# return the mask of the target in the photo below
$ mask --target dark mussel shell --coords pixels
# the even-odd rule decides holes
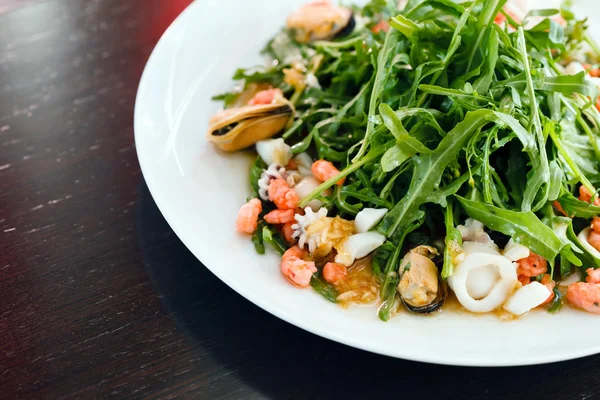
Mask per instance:
[[[397,289],[400,298],[402,302],[409,311],[422,314],[432,313],[442,307],[447,296],[448,289],[447,284],[442,278],[440,274],[440,268],[443,263],[443,258],[436,249],[430,246],[421,245],[410,250],[403,259],[400,266],[401,272],[401,278]],[[408,300],[404,298],[401,287],[404,276],[409,272],[402,269],[410,262],[417,262],[412,268],[417,267],[428,267],[432,268],[429,272],[433,273],[434,270],[437,277],[437,286],[438,284],[437,296],[433,299],[431,303],[421,306],[415,306]],[[424,264],[418,260],[425,260],[429,261]],[[417,274],[416,276],[427,276],[425,275]],[[407,275],[408,280],[412,275]]]
[[[345,27],[344,27],[339,31],[336,33],[334,37],[335,39],[343,37],[348,35],[352,33],[354,30],[356,26],[356,20],[354,14],[355,13],[352,13],[348,22]]]
[[[438,282],[439,282],[438,295],[435,300],[431,303],[427,305],[419,307],[415,307],[407,302],[400,296],[402,302],[409,311],[422,314],[427,314],[432,313],[436,311],[442,307],[446,299],[448,291],[447,284],[440,276]]]

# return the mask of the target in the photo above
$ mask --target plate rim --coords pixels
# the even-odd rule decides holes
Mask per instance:
[[[404,360],[450,366],[473,367],[512,367],[547,364],[576,359],[600,353],[600,344],[576,351],[555,354],[550,352],[543,356],[525,357],[518,360],[509,359],[491,360],[464,355],[460,358],[451,359],[440,356],[433,356],[428,353],[422,353],[418,355],[397,351],[393,353],[384,351],[368,343],[356,341],[333,332],[325,331],[266,301],[246,290],[243,286],[229,280],[219,273],[219,268],[212,267],[203,261],[202,255],[197,253],[189,243],[190,239],[180,234],[177,224],[173,222],[169,208],[163,204],[153,177],[146,166],[149,161],[140,150],[143,139],[141,133],[143,129],[140,122],[140,99],[142,95],[142,90],[149,78],[150,66],[155,63],[159,53],[166,44],[167,38],[194,9],[202,7],[210,1],[197,2],[190,4],[178,15],[163,33],[153,49],[145,64],[137,89],[134,110],[134,139],[136,152],[143,178],[155,203],[169,226],[186,247],[200,262],[207,269],[228,287],[253,304],[277,318],[308,332],[329,340],[357,349],[388,357]]]

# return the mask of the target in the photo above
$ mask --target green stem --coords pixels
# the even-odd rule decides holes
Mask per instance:
[[[554,129],[550,129],[549,134],[556,148],[560,154],[566,162],[574,175],[578,178],[583,186],[591,193],[595,193],[595,188],[587,178],[580,170],[576,163],[572,159],[562,144],[561,140],[556,133]]]
[[[487,0],[484,4],[482,14],[484,15],[479,15],[479,18],[484,21],[484,25],[479,29],[482,31],[487,33],[489,26],[494,23],[494,20],[496,16],[496,12],[497,6],[500,0]],[[484,36],[483,34],[479,34],[468,58],[467,66],[465,72],[469,72],[472,63],[475,58],[476,53],[480,48],[481,41]],[[478,2],[474,2],[472,6],[468,10],[469,14],[472,7]]]
[[[577,118],[576,116],[577,121],[587,135],[590,141],[590,143],[594,149],[594,153],[597,158],[600,159],[600,150],[596,137],[590,128],[582,117],[580,113],[577,113]]]
[[[443,257],[442,279],[446,279],[453,275],[454,270],[453,257],[450,246],[450,242],[454,241],[458,247],[462,244],[461,235],[459,231],[455,228],[454,223],[453,201],[449,198],[445,212],[445,222],[446,228],[445,247]]]
[[[530,67],[523,27],[519,27],[518,32],[518,42],[526,74],[525,75],[527,84],[526,87],[526,91],[531,103],[530,107],[532,112],[531,118],[536,129],[536,136],[539,140],[542,136],[542,131],[541,122],[539,114],[539,107],[536,100],[533,80],[530,71]]]
[[[357,43],[359,43],[365,40],[365,38],[362,34],[361,36],[357,36],[340,42],[324,41],[323,40],[319,41],[315,41],[313,44],[317,47],[323,47],[339,49],[351,46]]]
[[[589,34],[590,33],[585,33],[584,37],[584,41],[588,43],[592,50],[595,54],[596,57],[600,57],[600,48],[598,45]]]
[[[600,159],[600,148],[597,141],[596,137],[588,125],[583,118],[580,111],[579,111],[581,107],[576,103],[576,108],[570,103],[567,100],[566,96],[561,96],[561,100],[564,105],[576,116],[576,120],[583,130],[587,135],[594,150],[594,153],[597,158]],[[557,75],[561,75],[559,69],[551,58],[547,57],[549,64]],[[589,118],[596,122],[598,118],[593,118],[598,116],[598,110],[595,109],[595,107],[591,107],[592,113]],[[579,98],[579,100],[586,102],[586,100]],[[577,100],[573,100],[574,102]]]
[[[324,191],[333,186],[341,179],[349,175],[375,159],[383,154],[387,150],[383,145],[382,147],[371,151],[359,161],[355,163],[348,166],[337,175],[331,178],[324,182],[320,185],[312,192],[300,202],[299,207],[303,208],[311,201],[314,199]]]
[[[374,128],[373,118],[377,111],[378,103],[386,79],[385,74],[387,60],[388,54],[396,42],[393,36],[395,34],[393,29],[390,29],[387,33],[383,46],[381,49],[377,59],[377,67],[369,102],[369,108],[366,131],[357,155],[353,158],[352,162],[355,163],[362,158],[366,151],[369,144],[370,138],[373,132]]]
[[[491,193],[491,184],[490,171],[491,167],[489,157],[490,159],[490,151],[491,141],[495,135],[494,131],[488,133],[485,144],[484,149],[483,174],[483,189],[484,201],[489,204],[493,204],[493,201]]]

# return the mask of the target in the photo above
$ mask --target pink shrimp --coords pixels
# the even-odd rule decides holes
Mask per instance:
[[[289,223],[295,221],[295,210],[291,209],[283,210],[277,209],[267,213],[264,217],[265,221],[270,224],[284,224]]]
[[[376,25],[371,28],[371,31],[376,34],[377,34],[383,31],[385,33],[387,33],[388,32],[390,27],[389,23],[385,20],[380,20]]]
[[[591,200],[593,196],[591,192],[586,188],[584,186],[580,186],[579,191],[580,195],[579,196],[579,200],[589,203]],[[600,198],[596,198],[594,202],[595,207],[596,206],[600,206]]]
[[[251,234],[257,229],[258,219],[259,214],[262,212],[262,202],[258,199],[254,198],[245,204],[239,209],[238,216],[236,222],[236,228],[238,232],[248,233]]]
[[[531,278],[528,276],[518,275],[518,279],[520,283],[524,286],[530,283],[531,282]]]
[[[587,283],[592,283],[596,284],[600,283],[600,269],[598,269],[588,268],[586,271],[587,275],[586,280]]]
[[[324,182],[333,177],[339,174],[340,172],[331,162],[324,160],[317,160],[312,164],[311,170],[314,176],[318,179]],[[345,178],[341,178],[336,184],[341,185],[344,183]]]
[[[337,283],[341,281],[346,277],[347,273],[347,268],[340,264],[332,262],[328,262],[323,269],[323,277],[327,282],[332,283]]]
[[[498,13],[495,18],[494,22],[495,24],[500,25],[506,21],[507,20],[505,16],[501,13]]]
[[[293,257],[303,258],[307,256],[309,254],[307,250],[298,246],[295,246],[291,247],[283,254],[282,259]]]
[[[600,284],[592,283],[577,282],[568,286],[567,293],[567,300],[575,307],[582,309],[591,313],[600,314]]]
[[[600,233],[600,218],[599,216],[595,216],[592,221],[591,224],[591,229],[596,232],[599,233]]]
[[[281,267],[282,272],[289,281],[296,286],[301,288],[308,287],[312,276],[317,270],[314,261],[306,261],[301,258],[307,256],[307,251],[296,245],[287,250],[282,256]]]
[[[598,251],[600,251],[600,233],[599,233],[595,231],[591,231],[587,239],[589,244],[593,247]]]
[[[278,178],[270,181],[268,192],[270,200],[274,202],[277,207],[282,210],[294,209],[298,206],[299,200],[298,195],[294,189],[290,187],[288,183],[282,178]]]
[[[272,103],[276,96],[283,96],[283,93],[281,89],[276,88],[274,89],[270,89],[264,90],[257,92],[254,96],[248,103],[248,105],[266,105]]]
[[[562,214],[567,217],[573,217],[568,215],[560,203],[557,200],[552,203],[556,210]]]
[[[518,265],[517,274],[526,277],[532,277],[537,276],[543,274],[547,272],[547,261],[540,256],[530,251],[530,255],[526,258],[517,261]]]
[[[600,217],[596,216],[592,221],[591,225],[591,231],[588,236],[588,243],[597,250],[600,251]]]
[[[294,229],[291,227],[295,224],[295,220],[294,222],[290,222],[285,224],[281,227],[281,232],[283,235],[286,242],[290,245],[294,245],[297,243],[297,239],[293,238],[292,236],[294,233]]]
[[[593,77],[600,77],[600,69],[598,68],[592,68],[592,65],[590,64],[584,63],[582,65],[590,76]]]

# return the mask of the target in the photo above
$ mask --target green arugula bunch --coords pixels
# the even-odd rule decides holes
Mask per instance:
[[[314,157],[331,161],[339,167],[341,174],[321,184],[300,206],[318,197],[333,214],[351,218],[364,207],[386,208],[390,210],[377,229],[389,239],[374,255],[373,269],[382,282],[382,293],[389,303],[380,310],[380,316],[387,320],[395,291],[399,261],[406,246],[446,239],[442,277],[447,278],[454,271],[449,250],[461,241],[456,225],[468,217],[476,219],[500,236],[511,237],[550,261],[554,275],[570,273],[572,266],[600,268],[600,260],[585,250],[574,234],[600,212],[600,207],[578,200],[575,194],[581,185],[595,196],[600,182],[600,114],[595,106],[599,93],[585,73],[565,75],[563,66],[582,56],[593,66],[598,60],[598,49],[586,32],[585,20],[577,20],[566,4],[562,8],[532,11],[520,22],[503,11],[504,0],[478,0],[456,3],[450,0],[411,0],[403,10],[396,9],[396,0],[374,0],[362,8],[354,8],[356,27],[348,37],[305,44],[297,43],[284,28],[263,50],[273,61],[268,67],[238,70],[234,78],[249,83],[268,83],[282,89],[298,109],[293,126],[282,135],[294,153],[308,152]],[[284,71],[299,61],[312,68],[320,85],[297,90],[285,82]],[[387,32],[373,29],[381,20],[390,23]],[[494,23],[498,15],[505,15],[505,27]],[[231,93],[218,97],[230,103],[236,97]],[[573,219],[556,212],[558,205]],[[341,177],[347,177],[343,186],[335,185]],[[330,197],[322,194],[332,187]]]

